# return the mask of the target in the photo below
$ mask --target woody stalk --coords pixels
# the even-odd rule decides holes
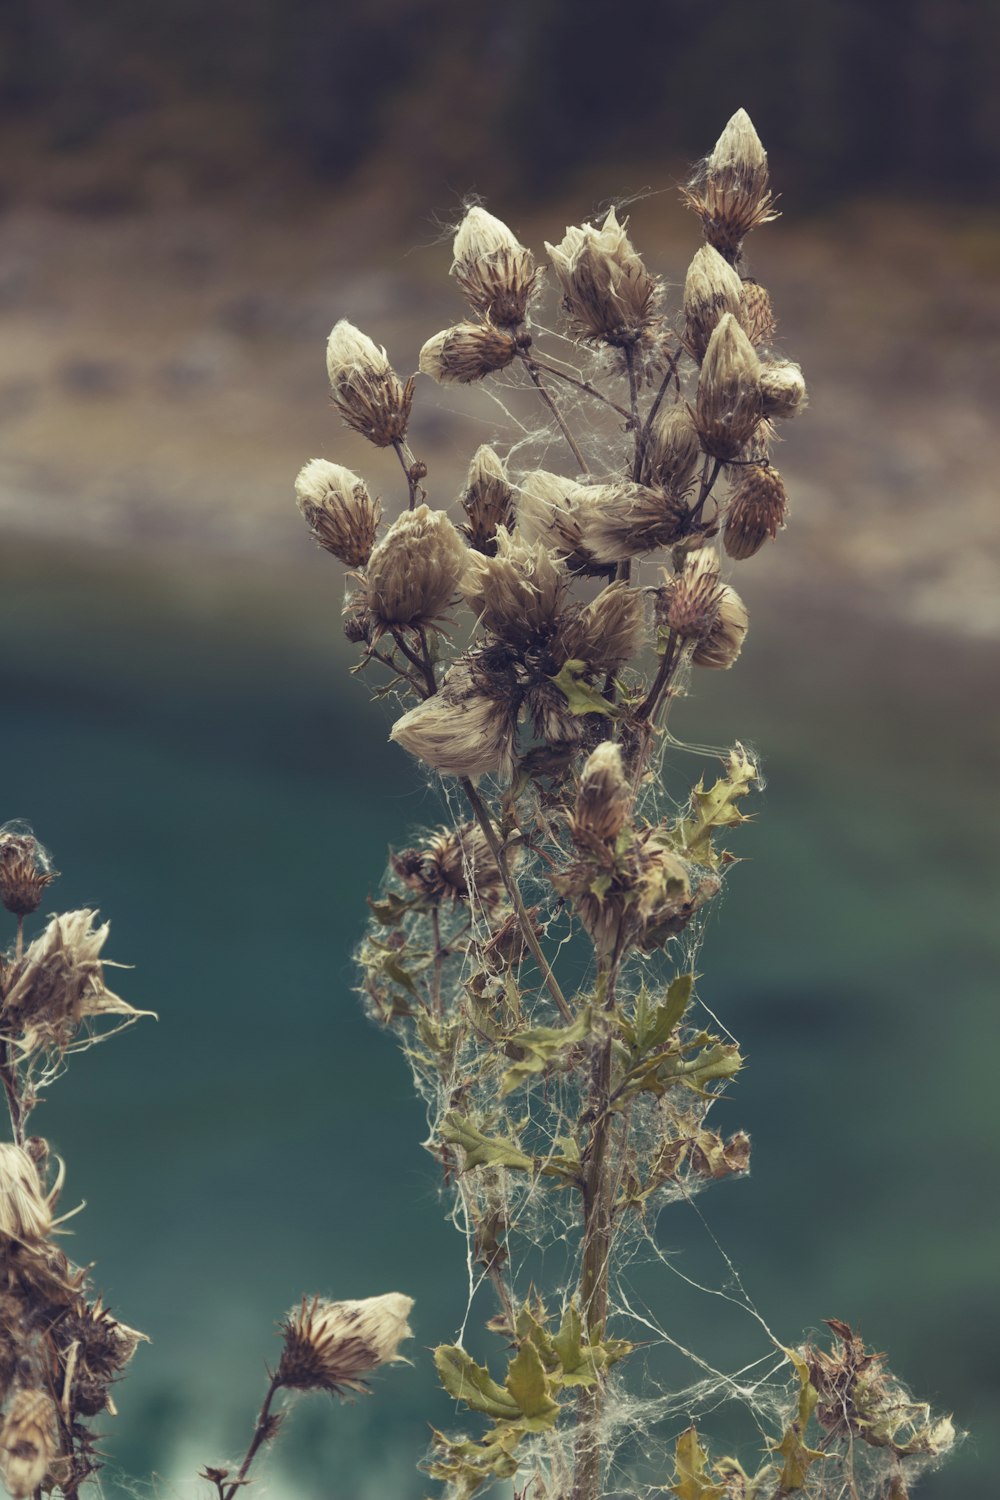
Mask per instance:
[[[674,309],[614,210],[546,245],[547,267],[478,204],[467,211],[455,235],[452,273],[467,303],[467,316],[423,345],[419,372],[448,387],[490,382],[537,403],[536,456],[561,455],[558,469],[478,447],[454,511],[428,503],[427,466],[408,447],[415,381],[397,376],[384,349],[345,320],[332,329],[326,356],[334,407],[355,433],[399,456],[407,508],[387,524],[363,477],[339,463],[314,458],[296,479],[297,501],[317,543],[349,567],[344,629],[381,696],[399,703],[390,738],[441,779],[453,819],[393,854],[358,957],[368,1013],[398,1035],[430,1113],[431,1139],[478,1277],[494,1300],[488,1326],[506,1346],[503,1368],[479,1364],[461,1343],[438,1346],[434,1357],[444,1389],[487,1424],[476,1436],[436,1433],[427,1471],[464,1500],[498,1479],[513,1480],[517,1494],[591,1500],[607,1492],[616,1455],[651,1439],[627,1395],[637,1336],[618,1295],[618,1268],[663,1207],[749,1168],[749,1138],[712,1129],[708,1118],[743,1065],[738,1047],[704,1010],[692,962],[703,923],[733,857],[724,845],[759,780],[753,756],[738,742],[679,802],[666,797],[661,780],[668,716],[694,675],[733,668],[745,643],[749,615],[729,577],[779,536],[789,504],[772,452],[781,426],[805,407],[803,374],[779,349],[769,295],[747,268],[746,236],[776,217],[765,151],[747,115],[738,111],[683,193],[703,232]],[[633,1463],[626,1482],[696,1500],[906,1496],[915,1475],[950,1445],[953,1429],[913,1401],[846,1323],[833,1323],[834,1350],[770,1341],[773,1438],[755,1464],[711,1454],[698,1426],[694,1387],[667,1466],[643,1477]],[[546,286],[558,297],[559,333],[540,333]]]

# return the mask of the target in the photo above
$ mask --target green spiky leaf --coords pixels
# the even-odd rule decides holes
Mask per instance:
[[[596,713],[611,718],[617,717],[619,712],[616,706],[603,697],[600,691],[585,681],[586,663],[581,660],[571,659],[566,661],[559,673],[550,679],[565,697],[570,713],[577,715]]]
[[[441,1345],[434,1350],[434,1361],[442,1386],[454,1399],[462,1402],[471,1409],[497,1419],[517,1419],[521,1414],[521,1408],[510,1392],[494,1381],[485,1367],[478,1365],[464,1349],[458,1346]]]

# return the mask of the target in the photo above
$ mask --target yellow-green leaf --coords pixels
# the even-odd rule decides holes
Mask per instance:
[[[528,1171],[534,1168],[534,1160],[520,1150],[514,1142],[502,1137],[489,1137],[466,1117],[455,1111],[450,1111],[445,1115],[440,1132],[441,1141],[461,1146],[465,1154],[463,1170],[469,1170],[477,1166],[500,1166]]]
[[[507,1390],[524,1416],[531,1421],[533,1430],[543,1430],[554,1423],[560,1410],[559,1404],[551,1397],[548,1380],[536,1344],[529,1339],[522,1343],[509,1367],[505,1383]]]
[[[595,713],[614,718],[618,713],[616,706],[608,702],[597,688],[587,683],[585,679],[587,668],[583,660],[571,659],[566,661],[559,673],[549,678],[565,697],[570,713],[577,715]]]
[[[521,1409],[514,1397],[491,1378],[487,1369],[477,1364],[462,1347],[441,1345],[434,1350],[434,1360],[442,1386],[454,1399],[459,1400],[472,1409],[497,1419],[515,1419],[521,1415]]]
[[[670,1490],[680,1500],[724,1500],[725,1487],[714,1482],[707,1473],[707,1454],[700,1444],[696,1428],[692,1425],[678,1437],[675,1450],[675,1481]]]

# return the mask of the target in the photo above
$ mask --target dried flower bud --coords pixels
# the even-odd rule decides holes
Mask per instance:
[[[512,765],[517,712],[509,682],[495,678],[476,657],[460,657],[448,671],[437,693],[406,713],[395,723],[389,737],[409,752],[443,774],[473,778],[489,773],[509,775]]]
[[[420,505],[412,511],[404,512],[393,524],[370,555],[365,582],[366,606],[377,626],[384,627],[409,624],[425,625],[440,617],[454,597],[466,568],[469,554],[453,525],[443,511],[433,511],[426,505]]]
[[[667,409],[661,408],[652,424],[646,446],[644,460],[644,475],[646,483],[660,488],[679,498],[684,496],[692,485],[697,466],[703,455],[698,434],[686,405],[678,405]]]
[[[52,1228],[52,1213],[50,1204],[42,1189],[36,1164],[24,1148],[10,1143],[0,1143],[0,1233],[27,1245],[37,1244],[48,1236]]]
[[[806,386],[800,367],[791,361],[762,362],[760,378],[763,409],[765,416],[787,418],[802,410],[807,403]]]
[[[488,322],[481,323],[463,322],[436,335],[423,345],[419,358],[419,369],[440,383],[472,383],[507,367],[517,355],[517,344],[512,335]]]
[[[697,644],[691,659],[695,665],[715,669],[727,669],[732,666],[740,654],[749,624],[746,608],[737,593],[729,585],[722,585],[715,622],[708,636]]]
[[[606,740],[591,753],[582,771],[571,822],[571,832],[575,841],[584,847],[597,843],[611,844],[626,823],[631,803],[631,791],[623,766],[620,746]]]
[[[541,682],[530,687],[525,698],[525,704],[536,736],[551,750],[559,752],[569,752],[580,743],[586,732],[586,727],[581,716],[575,714],[569,709],[565,694],[551,682]]]
[[[466,490],[462,498],[462,504],[468,518],[467,523],[459,528],[476,551],[494,557],[497,548],[496,535],[498,527],[502,526],[511,532],[515,523],[513,490],[508,482],[504,465],[492,448],[483,444],[477,449],[470,466]]]
[[[627,661],[640,653],[644,639],[644,612],[642,594],[622,582],[616,582],[603,589],[597,597],[568,618],[560,622],[557,636],[552,645],[552,656],[561,663],[567,660],[582,660],[590,671],[615,672]]]
[[[626,224],[620,224],[612,208],[600,229],[594,226],[568,227],[560,245],[545,244],[563,293],[563,305],[573,331],[581,338],[602,341],[617,347],[633,346],[653,320],[659,292],[658,282],[650,276],[626,234]]]
[[[123,1017],[122,1026],[151,1013],[137,1010],[107,988],[100,953],[109,933],[109,923],[94,927],[95,910],[83,909],[53,917],[41,935],[33,941],[16,969],[4,1002],[3,1019],[7,1029],[22,1032],[18,1045],[25,1054],[41,1048],[64,1052],[88,1018],[109,1015]]]
[[[55,1405],[43,1390],[22,1390],[16,1392],[0,1433],[0,1466],[7,1489],[14,1500],[25,1500],[43,1485],[57,1452],[58,1430]]]
[[[740,322],[754,346],[768,343],[775,336],[776,324],[770,297],[765,287],[751,277],[742,281],[742,309],[740,313]]]
[[[761,418],[760,361],[749,340],[731,313],[723,316],[711,336],[699,376],[696,405],[696,424],[703,449],[714,458],[727,461],[738,456],[743,446],[752,436]]]
[[[502,877],[492,851],[479,825],[468,821],[456,828],[444,828],[431,835],[421,847],[404,850],[392,857],[392,868],[407,887],[434,903],[449,899],[454,903],[475,897],[477,902],[488,907],[496,905],[503,895]]]
[[[30,915],[38,909],[47,885],[57,878],[58,872],[53,870],[48,852],[38,843],[27,824],[17,822],[4,825],[0,830],[0,901],[7,910],[18,917]]]
[[[728,312],[740,319],[742,309],[743,285],[735,270],[711,245],[704,245],[696,253],[689,267],[684,288],[684,307],[687,342],[694,357],[700,364],[704,357],[711,335],[723,314]]]
[[[499,327],[514,327],[522,323],[539,275],[531,252],[521,245],[506,225],[477,205],[468,209],[455,236],[451,271],[462,288],[473,309]]]
[[[388,360],[386,352],[348,321],[343,319],[336,324],[329,337],[327,347],[327,367],[334,403],[346,424],[379,447],[389,446],[405,438],[413,394],[413,381],[401,383]]]
[[[281,1385],[289,1389],[322,1390],[341,1395],[346,1391],[367,1392],[367,1377],[379,1366],[405,1358],[398,1353],[399,1343],[413,1334],[407,1322],[414,1300],[398,1292],[365,1299],[335,1302],[320,1298],[304,1299],[300,1307],[290,1311],[283,1325],[284,1346],[276,1377]]]
[[[787,510],[787,498],[784,484],[778,471],[771,466],[751,465],[741,466],[731,493],[724,532],[725,551],[734,559],[744,560],[758,552],[768,538],[773,540],[783,526]]]
[[[490,558],[479,553],[471,553],[463,587],[466,602],[489,632],[517,646],[525,647],[545,639],[552,633],[561,607],[566,585],[566,571],[541,543],[530,543],[512,536],[502,527],[497,530],[496,555]]]
[[[537,470],[523,475],[517,492],[516,509],[518,535],[527,542],[540,542],[563,559],[571,571],[581,573],[606,571],[584,547],[577,515],[578,506],[585,487],[575,481],[547,471]]]
[[[702,548],[687,555],[682,571],[664,584],[662,606],[665,624],[683,640],[702,640],[710,634],[715,624],[721,601],[723,587],[720,583],[718,559],[712,548]]]
[[[733,263],[737,258],[745,235],[755,227],[776,217],[771,194],[766,153],[746,111],[740,108],[730,119],[711,153],[692,183],[683,193],[686,202],[701,217],[706,240]]]
[[[683,501],[664,490],[623,481],[616,484],[580,486],[576,493],[575,518],[583,553],[605,567],[670,545],[678,538],[689,512]]]
[[[73,1372],[72,1400],[74,1409],[84,1415],[93,1417],[109,1407],[109,1388],[131,1360],[139,1344],[148,1341],[146,1336],[120,1322],[104,1307],[100,1298],[93,1305],[81,1296],[58,1323],[58,1338],[65,1348],[75,1344],[76,1356]]]
[[[294,483],[298,506],[317,543],[351,567],[362,567],[367,563],[374,543],[382,505],[371,499],[363,480],[347,468],[323,459],[313,459],[303,467]]]

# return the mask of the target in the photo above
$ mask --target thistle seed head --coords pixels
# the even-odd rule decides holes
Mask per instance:
[[[563,305],[572,331],[580,338],[626,348],[636,343],[653,323],[660,290],[657,280],[649,275],[626,233],[627,219],[622,225],[612,207],[599,230],[596,226],[568,227],[560,245],[545,244],[563,293]]]
[[[776,217],[771,194],[766,152],[746,111],[740,108],[730,119],[709,156],[689,187],[683,190],[684,201],[701,217],[705,239],[732,263],[738,258],[744,237],[755,227]]]
[[[496,533],[500,526],[511,532],[515,523],[514,492],[508,481],[503,463],[493,449],[485,444],[477,449],[470,466],[466,489],[461,502],[469,520],[459,528],[474,550],[488,556],[495,556],[497,548]]]
[[[562,663],[568,660],[582,660],[591,672],[614,672],[640,653],[644,642],[645,630],[643,599],[641,594],[622,581],[607,585],[596,598],[560,623],[557,636],[552,645],[553,656]]]
[[[713,549],[704,547],[687,555],[680,573],[667,580],[664,586],[663,610],[666,626],[684,640],[702,641],[709,635],[715,624],[722,597],[722,587],[718,575],[718,561]]]
[[[523,247],[504,223],[476,204],[468,209],[454,238],[452,274],[459,283],[473,309],[499,328],[514,328],[523,322],[540,274],[530,251]]]
[[[282,1327],[284,1346],[277,1373],[278,1382],[288,1389],[319,1390],[342,1396],[348,1391],[368,1393],[367,1377],[379,1366],[405,1358],[397,1350],[403,1339],[413,1336],[407,1320],[414,1300],[398,1292],[365,1299],[335,1302],[320,1298],[307,1299],[289,1313]]]
[[[386,352],[348,321],[342,319],[336,324],[329,337],[327,347],[327,367],[334,404],[346,424],[378,447],[389,446],[405,437],[413,395],[413,381],[401,383],[387,357]]]
[[[120,1377],[141,1342],[148,1342],[146,1336],[119,1322],[103,1305],[100,1298],[92,1305],[81,1296],[58,1323],[58,1338],[65,1347],[76,1344],[76,1358],[73,1370],[72,1400],[74,1409],[84,1415],[93,1417],[109,1407],[109,1387]]]
[[[697,390],[695,421],[703,450],[714,458],[726,461],[736,458],[759,424],[762,413],[759,359],[747,336],[731,313],[725,313],[712,333],[701,368]]]
[[[454,599],[467,565],[469,554],[454,526],[443,511],[433,511],[423,503],[412,511],[404,512],[392,525],[371,553],[365,577],[365,605],[375,625],[381,629],[397,625],[428,625],[438,619]]]
[[[723,540],[726,552],[736,560],[744,560],[756,554],[767,539],[773,540],[784,524],[787,511],[787,495],[780,473],[772,467],[749,464],[739,468],[728,506]]]
[[[723,314],[728,312],[740,319],[742,310],[743,284],[733,267],[710,245],[704,245],[695,254],[688,270],[684,288],[684,305],[687,344],[699,365],[704,357],[711,335]]]
[[[575,516],[583,552],[604,567],[657,550],[673,543],[681,532],[688,513],[687,507],[682,500],[661,489],[623,481],[616,484],[580,486],[576,497]]]
[[[647,484],[661,489],[678,499],[686,495],[692,485],[702,452],[699,436],[686,405],[677,405],[666,409],[661,407],[651,427],[644,454],[644,476]]]
[[[50,857],[25,824],[17,822],[7,824],[0,828],[0,901],[7,910],[18,917],[30,915],[39,908],[46,888],[60,873],[52,869]]]
[[[747,631],[749,622],[747,610],[735,590],[728,585],[723,585],[714,624],[706,637],[698,642],[691,658],[695,665],[715,669],[730,669],[740,654]]]
[[[606,570],[584,546],[578,516],[578,510],[585,487],[575,481],[547,471],[538,470],[525,473],[516,492],[517,533],[524,541],[541,543],[559,556],[573,573],[601,572]]]
[[[565,569],[541,542],[527,542],[499,527],[496,536],[496,553],[492,558],[479,553],[471,553],[463,587],[466,602],[489,632],[513,645],[524,648],[548,638],[553,631],[561,608],[567,582]]]
[[[392,868],[406,886],[434,904],[449,900],[454,904],[475,898],[476,902],[489,908],[498,904],[504,893],[501,874],[491,849],[478,823],[467,822],[453,829],[443,828],[431,835],[420,847],[404,850],[392,857]]]
[[[0,1234],[27,1246],[37,1245],[50,1234],[52,1227],[52,1209],[47,1197],[43,1192],[36,1163],[24,1148],[10,1143],[0,1143]]]
[[[765,287],[754,279],[744,279],[742,283],[742,309],[740,315],[740,321],[752,343],[756,346],[769,343],[773,338],[777,327],[770,297]]]
[[[472,383],[508,366],[517,355],[517,344],[512,334],[488,322],[479,323],[463,322],[434,336],[423,345],[419,358],[419,369],[440,383]]]
[[[586,849],[598,844],[611,844],[625,825],[631,804],[631,790],[623,766],[620,746],[606,740],[593,751],[583,767],[570,826],[573,840]]]
[[[791,361],[768,361],[761,364],[760,383],[764,416],[787,418],[794,416],[806,406],[807,400],[806,386],[800,367]]]
[[[490,773],[508,775],[512,767],[517,711],[509,683],[493,675],[474,654],[459,658],[447,673],[438,692],[403,715],[394,726],[389,737],[413,755],[446,775],[474,778]]]
[[[318,544],[352,568],[364,567],[370,557],[381,513],[381,503],[372,500],[363,480],[347,468],[323,459],[312,459],[302,469],[294,482],[298,506]]]
[[[58,1451],[58,1426],[55,1406],[48,1394],[41,1390],[21,1389],[15,1395],[0,1432],[0,1466],[7,1489],[14,1500],[25,1500],[43,1485]]]

